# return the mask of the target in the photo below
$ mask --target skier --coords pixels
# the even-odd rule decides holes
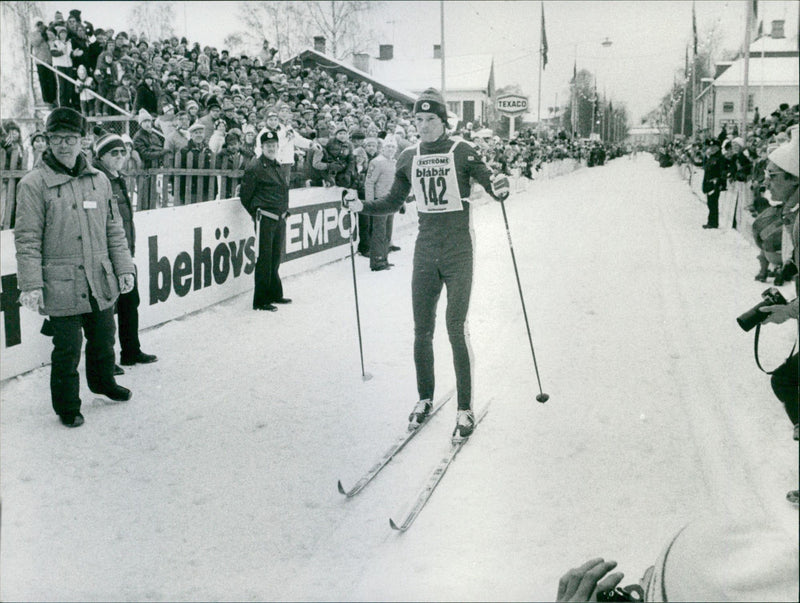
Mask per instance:
[[[473,234],[469,198],[472,178],[479,183],[498,201],[503,201],[509,194],[508,178],[501,174],[493,175],[473,146],[462,139],[448,136],[447,108],[443,97],[436,89],[430,88],[421,93],[414,105],[413,111],[420,142],[405,149],[399,156],[393,184],[388,194],[366,204],[358,200],[354,191],[349,191],[342,202],[353,211],[373,215],[388,215],[398,211],[411,190],[416,198],[419,216],[419,230],[414,257],[412,283],[412,302],[415,330],[414,353],[419,399],[409,417],[409,430],[415,429],[424,422],[431,410],[435,384],[433,346],[436,308],[443,286],[447,287],[446,323],[453,354],[456,377],[458,413],[453,439],[462,439],[471,435],[475,425],[472,403],[471,351],[469,345],[466,321],[472,285],[473,267]]]

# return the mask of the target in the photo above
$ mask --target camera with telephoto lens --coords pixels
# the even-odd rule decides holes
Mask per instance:
[[[767,318],[768,314],[760,311],[761,308],[772,305],[786,305],[787,301],[776,287],[770,287],[762,293],[762,301],[744,313],[736,319],[738,324],[746,333],[762,322]]]

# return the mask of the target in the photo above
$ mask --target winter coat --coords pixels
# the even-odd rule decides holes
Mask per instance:
[[[156,92],[144,83],[140,83],[137,88],[134,106],[134,113],[138,113],[139,109],[144,109],[152,115],[158,115],[158,97]]]
[[[704,165],[704,174],[702,186],[702,191],[707,194],[713,194],[722,190],[726,190],[726,160],[721,153],[717,152],[706,158]]]
[[[257,209],[262,209],[281,216],[288,210],[289,200],[289,187],[280,171],[278,162],[267,158],[263,155],[252,160],[245,170],[243,177],[240,194],[240,201],[251,217],[255,217]]]
[[[54,40],[50,42],[49,46],[52,58],[52,65],[55,67],[68,68],[72,68],[72,60],[70,55],[72,51],[72,47],[70,41],[63,42],[60,40]]]
[[[49,44],[47,39],[43,34],[38,31],[33,31],[31,34],[31,52],[35,57],[48,64],[52,65],[52,57]]]
[[[342,142],[333,137],[327,144],[325,148],[325,163],[327,164],[329,175],[333,177],[336,185],[347,188],[355,187],[357,183],[357,175],[352,145],[348,142]]]
[[[387,195],[391,188],[393,182],[396,169],[396,159],[388,159],[382,155],[379,155],[370,162],[365,181],[365,200],[369,202]]]
[[[45,314],[52,316],[72,316],[91,312],[90,295],[95,298],[100,310],[110,309],[119,295],[118,276],[134,273],[134,267],[125,237],[120,212],[113,198],[111,185],[107,177],[79,156],[78,161],[82,163],[76,177],[50,167],[55,160],[46,155],[39,167],[33,169],[19,182],[17,196],[18,202],[15,236],[19,290],[24,291],[43,289]]]
[[[105,174],[111,184],[113,198],[117,205],[122,220],[124,232],[131,256],[135,256],[135,226],[133,218],[134,213],[132,204],[125,181],[125,175],[120,172],[116,177],[112,176],[105,168],[100,161],[96,159],[94,165],[97,169]]]
[[[144,164],[145,169],[160,167],[164,156],[168,153],[163,147],[163,139],[158,135],[153,132],[148,132],[141,128],[133,137],[134,148],[139,154]]]

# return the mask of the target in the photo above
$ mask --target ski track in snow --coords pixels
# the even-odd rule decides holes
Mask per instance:
[[[475,203],[476,271],[469,321],[473,351],[475,408],[491,399],[492,410],[456,459],[421,515],[405,535],[390,531],[387,518],[401,519],[436,463],[447,452],[456,409],[452,401],[365,490],[349,501],[336,491],[338,478],[349,488],[405,428],[407,414],[416,400],[410,286],[414,231],[396,232],[392,271],[371,273],[366,258],[356,257],[366,369],[375,378],[361,381],[349,258],[284,281],[293,304],[274,313],[252,313],[248,294],[141,334],[145,351],[159,355],[158,364],[128,368],[119,382],[135,391],[127,404],[105,404],[82,387],[86,425],[76,430],[63,429],[49,406],[49,366],[2,382],[2,525],[0,599],[9,600],[553,600],[562,573],[595,555],[616,559],[627,583],[636,581],[679,527],[702,513],[765,514],[779,518],[796,537],[797,515],[783,495],[797,484],[797,446],[784,413],[752,359],[752,334],[741,333],[733,318],[757,302],[764,285],[754,281],[756,250],[736,232],[702,230],[706,209],[673,170],[661,170],[648,155],[532,184],[505,202],[543,385],[552,398],[541,405],[500,207],[488,200]],[[771,325],[762,332],[764,366],[776,366],[792,347],[793,327]],[[438,394],[455,383],[441,304],[435,342]]]

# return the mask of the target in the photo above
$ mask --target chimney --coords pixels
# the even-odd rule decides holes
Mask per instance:
[[[773,20],[771,23],[772,29],[770,34],[770,38],[781,39],[785,38],[784,32],[784,28],[785,20]]]
[[[433,47],[433,58],[436,59],[440,59],[442,58],[441,45],[439,44],[434,44]]]
[[[393,45],[389,44],[383,44],[379,46],[379,60],[393,60]]]
[[[353,53],[353,64],[355,68],[361,71],[370,74],[370,58],[369,54],[365,53]]]
[[[325,54],[326,50],[326,40],[324,36],[314,36],[313,40],[314,46],[314,50],[320,53]]]

